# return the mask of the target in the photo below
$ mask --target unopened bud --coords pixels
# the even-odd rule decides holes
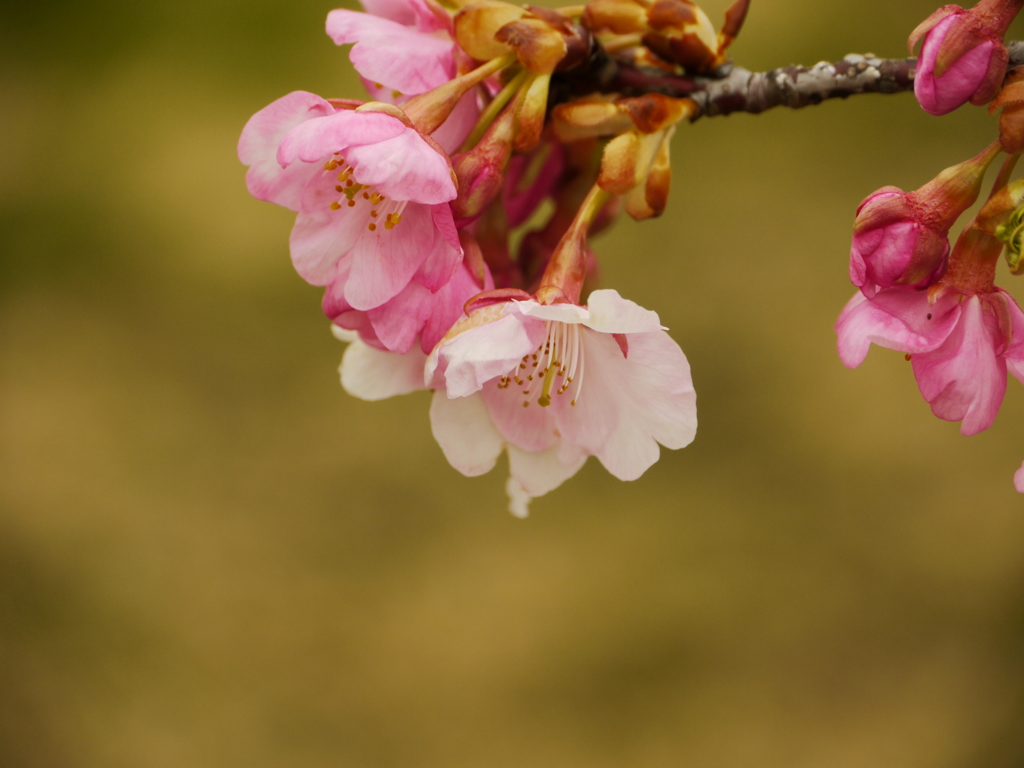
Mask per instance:
[[[935,283],[945,271],[949,254],[948,232],[959,216],[976,201],[986,169],[999,152],[999,144],[995,142],[974,158],[942,171],[937,177],[919,189],[908,193],[894,187],[885,187],[870,195],[858,207],[850,253],[850,279],[869,298],[878,290],[895,286],[924,287]]]
[[[497,31],[495,38],[498,42],[503,43],[515,50],[520,62],[527,71],[535,74],[550,75],[566,55],[568,49],[567,44],[562,34],[541,19],[527,17],[507,23]]]
[[[994,113],[1002,107],[999,123],[1001,145],[1004,151],[1010,154],[1016,154],[1024,151],[1024,67],[1015,67],[1008,75],[1000,92],[989,108],[990,113]]]
[[[484,61],[504,55],[511,50],[509,46],[496,40],[495,35],[503,26],[524,16],[526,12],[522,8],[494,0],[478,0],[463,7],[454,17],[455,36],[459,46],[474,59]]]
[[[607,31],[616,34],[629,34],[644,33],[650,30],[647,24],[647,6],[637,0],[592,0],[585,7],[582,19],[584,26],[594,32],[602,32]]]
[[[700,8],[690,0],[655,0],[648,10],[648,25],[652,31],[644,36],[643,42],[660,56],[681,65],[689,72],[709,72],[723,62],[718,52],[718,36],[710,20]]]
[[[532,75],[527,81],[523,91],[517,97],[515,111],[518,125],[513,145],[516,150],[521,152],[530,150],[538,144],[544,127],[551,74]]]
[[[1024,0],[983,0],[968,11],[956,5],[948,5],[937,10],[913,31],[908,41],[910,52],[923,37],[915,78],[915,95],[923,109],[933,115],[947,114],[967,102],[977,105],[988,103],[997,94],[1004,77],[1009,54],[1002,41],[1007,29],[1022,6]]]
[[[504,171],[512,151],[512,140],[514,135],[515,117],[513,109],[506,109],[492,124],[481,140],[471,151],[455,155],[452,159],[453,168],[458,182],[458,197],[450,204],[457,226],[462,227],[477,217],[503,189]]]

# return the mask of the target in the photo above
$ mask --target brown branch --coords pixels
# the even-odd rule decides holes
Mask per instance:
[[[821,62],[811,67],[794,65],[756,74],[734,64],[717,77],[671,75],[656,70],[642,69],[623,61],[616,61],[614,70],[606,73],[598,87],[602,91],[635,94],[655,92],[677,97],[690,97],[698,104],[699,110],[693,119],[725,115],[736,112],[759,113],[771,108],[781,106],[798,109],[832,99],[867,93],[893,94],[912,90],[917,60],[913,57],[904,59],[881,59],[872,54],[850,54],[835,62]],[[1008,68],[1024,64],[1024,41],[1014,41],[1007,45],[1010,54]]]

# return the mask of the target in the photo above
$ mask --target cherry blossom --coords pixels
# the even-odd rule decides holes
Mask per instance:
[[[884,289],[870,298],[858,292],[847,304],[836,323],[839,357],[847,367],[855,368],[863,362],[872,343],[909,354],[920,391],[936,416],[948,421],[961,421],[961,434],[975,434],[989,427],[995,418],[1005,393],[1007,370],[1024,382],[1024,314],[1009,293],[997,288],[987,291],[956,290],[940,284],[938,291],[919,291],[903,288]]]
[[[696,431],[695,395],[685,354],[660,325],[658,315],[620,297],[613,289],[593,291],[587,306],[565,303],[544,305],[532,299],[505,301],[482,307],[455,325],[428,358],[425,370],[427,384],[437,389],[430,409],[433,432],[451,465],[468,476],[489,472],[504,449],[508,451],[511,477],[508,487],[514,513],[523,515],[529,498],[547,493],[575,473],[590,454],[596,456],[610,473],[623,480],[636,479],[659,458],[659,443],[675,450],[691,443]]]
[[[300,275],[313,285],[326,285],[343,278],[343,298],[351,308],[367,311],[381,306],[415,281],[432,292],[446,285],[461,264],[462,252],[448,202],[457,196],[448,160],[443,153],[403,121],[397,107],[372,102],[353,109],[338,108],[315,94],[299,91],[286,95],[254,115],[244,128],[239,144],[239,158],[251,167],[247,176],[248,189],[255,197],[298,211],[290,242],[293,263]]]

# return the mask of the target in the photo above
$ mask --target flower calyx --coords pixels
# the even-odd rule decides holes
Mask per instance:
[[[1002,112],[999,120],[1000,142],[1004,152],[1015,154],[1024,151],[1024,66],[1019,66],[1009,71],[999,93],[989,106],[989,113],[993,114],[1002,107]]]

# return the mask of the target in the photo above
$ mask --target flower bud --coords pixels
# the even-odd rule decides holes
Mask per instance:
[[[647,6],[637,0],[593,0],[585,6],[582,22],[587,29],[596,32],[608,31],[617,34],[629,34],[644,33],[650,31],[647,23]]]
[[[458,197],[450,203],[457,227],[463,227],[477,217],[501,191],[504,183],[504,172],[512,150],[512,142],[514,135],[515,117],[513,109],[505,109],[492,124],[482,138],[471,151],[457,154],[452,159],[453,168],[458,182]]]
[[[990,114],[1002,107],[999,123],[1001,145],[1004,151],[1010,154],[1016,154],[1024,151],[1024,67],[1015,67],[1008,75],[1005,81],[1004,86],[989,108]]]
[[[497,31],[509,22],[522,18],[526,12],[523,8],[494,0],[478,0],[463,7],[454,17],[455,37],[461,48],[473,58],[483,61],[498,57],[510,52],[511,47],[494,39]]]
[[[954,5],[947,5],[933,13],[913,31],[908,41],[911,52],[920,39],[924,38],[915,75],[915,95],[923,109],[933,115],[947,114],[967,102],[977,105],[988,103],[996,94],[1004,78],[1008,57],[1003,38],[1009,25],[1023,4],[1024,0],[984,0],[969,11]]]
[[[709,72],[725,60],[719,55],[718,36],[712,24],[704,12],[691,0],[655,0],[648,10],[648,25],[652,31],[644,36],[643,43],[661,57],[681,65],[689,72]]]
[[[895,187],[884,187],[866,198],[858,208],[850,254],[850,279],[869,299],[877,290],[897,286],[921,288],[932,284],[944,275],[949,254],[948,231],[958,218],[977,198],[985,171],[1000,149],[997,141],[973,159],[947,169],[918,190],[907,193]]]

